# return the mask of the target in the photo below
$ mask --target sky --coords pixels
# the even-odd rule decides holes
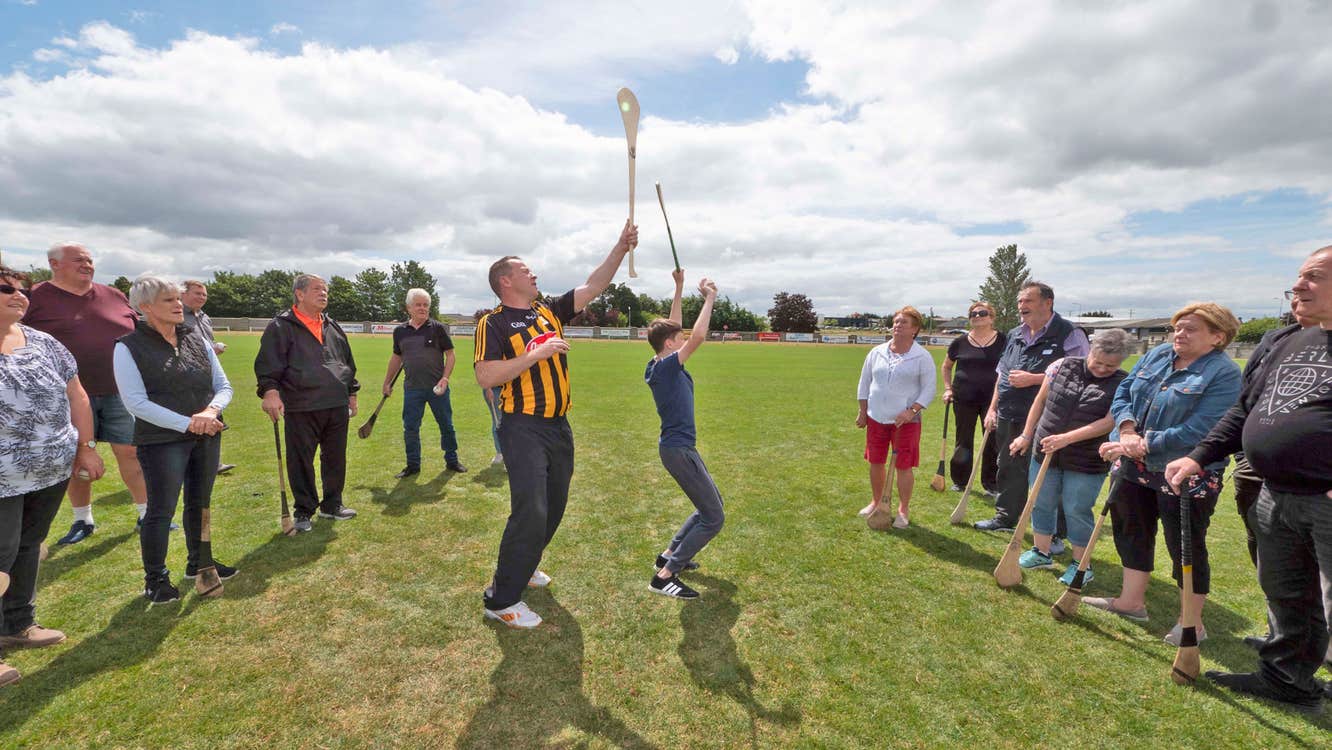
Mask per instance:
[[[1332,239],[1332,0],[923,2],[647,1],[491,2],[72,2],[0,0],[0,248],[7,266],[43,265],[51,243],[74,239],[92,249],[102,281],[149,272],[179,278],[281,267],[332,276],[416,258],[438,278],[442,310],[466,312],[495,304],[484,277],[491,261],[507,253],[523,256],[549,294],[580,284],[611,248],[628,213],[627,154],[614,93],[632,87],[643,109],[637,144],[638,280],[616,275],[638,292],[667,297],[673,261],[652,183],[661,182],[681,262],[690,278],[712,276],[725,296],[762,314],[778,291],[807,294],[822,315],[891,311],[905,304],[955,315],[976,295],[994,248],[1016,242],[1035,276],[1055,286],[1057,310],[1070,314],[1105,308],[1120,317],[1166,315],[1191,300],[1216,300],[1243,317],[1276,313],[1303,257]]]

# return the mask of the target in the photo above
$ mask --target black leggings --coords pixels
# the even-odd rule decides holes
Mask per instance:
[[[1167,548],[1172,561],[1172,576],[1178,585],[1182,585],[1180,503],[1180,497],[1129,481],[1121,481],[1115,496],[1109,499],[1112,525],[1116,549],[1125,568],[1147,572],[1153,571],[1158,518],[1163,529]],[[1215,509],[1218,492],[1209,492],[1191,497],[1190,513],[1194,594],[1208,594],[1210,585],[1210,567],[1206,542],[1206,532]]]
[[[960,487],[965,487],[973,469],[974,444],[977,423],[988,408],[988,402],[979,404],[954,401],[951,408],[954,416],[955,438],[955,447],[950,460],[949,469],[952,483]],[[980,486],[987,491],[994,491],[997,486],[998,454],[998,444],[993,433],[982,448],[982,469],[979,478]]]

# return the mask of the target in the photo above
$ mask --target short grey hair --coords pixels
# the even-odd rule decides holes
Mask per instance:
[[[412,304],[414,300],[423,298],[430,302],[431,296],[426,290],[419,288],[413,288],[406,291],[405,304],[408,305]]]
[[[195,279],[187,279],[181,283],[181,289],[183,293],[194,287],[198,287],[206,289],[206,285],[203,281]]]
[[[293,294],[298,291],[304,292],[309,286],[311,282],[317,280],[328,284],[323,278],[313,274],[305,274],[304,273],[296,276],[293,282]]]
[[[1130,337],[1127,332],[1119,328],[1112,328],[1099,331],[1092,336],[1090,340],[1091,349],[1098,352],[1111,359],[1123,360],[1128,355]]]
[[[65,248],[77,248],[87,251],[87,248],[80,243],[68,242],[60,242],[53,245],[48,249],[47,255],[49,260],[62,260]]]
[[[131,285],[128,296],[131,306],[137,310],[142,310],[145,305],[156,302],[163,294],[170,293],[179,294],[180,289],[179,285],[155,275],[146,274],[137,278]]]

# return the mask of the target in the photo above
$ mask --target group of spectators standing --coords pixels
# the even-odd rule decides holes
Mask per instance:
[[[1012,533],[1043,462],[1050,461],[1031,513],[1033,546],[1020,557],[1023,569],[1057,568],[1054,558],[1072,546],[1072,557],[1059,579],[1071,585],[1094,526],[1093,507],[1111,467],[1116,475],[1107,500],[1116,551],[1124,568],[1118,596],[1083,598],[1084,603],[1135,621],[1147,621],[1146,595],[1160,526],[1178,587],[1183,585],[1182,524],[1190,528],[1193,610],[1201,613],[1211,586],[1206,534],[1222,488],[1228,456],[1241,453],[1235,476],[1237,505],[1268,606],[1269,634],[1244,639],[1260,653],[1260,670],[1250,673],[1209,672],[1207,677],[1230,689],[1308,709],[1320,709],[1325,689],[1313,676],[1326,660],[1332,669],[1328,624],[1332,615],[1332,298],[1332,246],[1318,249],[1304,262],[1288,295],[1295,323],[1266,335],[1243,371],[1225,352],[1239,330],[1239,321],[1227,308],[1212,302],[1191,302],[1172,315],[1173,339],[1146,352],[1126,374],[1120,366],[1129,353],[1130,337],[1116,328],[1091,337],[1054,312],[1054,291],[1035,280],[1023,286],[1016,301],[1021,324],[1006,333],[994,330],[994,310],[983,301],[969,307],[970,330],[950,344],[944,364],[944,400],[952,405],[956,438],[950,468],[955,492],[966,486],[978,460],[983,489],[996,499],[994,516],[973,524],[977,530]],[[895,528],[907,528],[913,469],[919,464],[921,415],[935,394],[934,361],[913,341],[924,320],[913,307],[896,311],[892,338],[868,352],[860,375],[857,426],[867,429],[864,456],[869,464],[871,500],[859,513],[867,517],[892,495],[886,466],[890,450],[898,473]],[[1179,646],[1183,629],[1178,620],[1164,640]],[[975,449],[975,425],[982,420],[985,440]]]
[[[150,274],[137,278],[127,294],[95,281],[92,253],[77,243],[61,243],[47,252],[52,278],[30,289],[26,275],[0,265],[0,530],[0,649],[45,647],[65,640],[65,634],[35,623],[35,587],[43,543],[66,493],[74,511],[74,523],[57,545],[77,544],[96,532],[90,488],[105,472],[97,443],[106,442],[137,510],[145,597],[154,604],[175,601],[180,595],[165,564],[176,508],[182,497],[188,581],[200,575],[199,543],[208,540],[210,498],[216,477],[236,467],[221,462],[223,414],[234,394],[218,356],[227,347],[214,339],[211,322],[202,309],[207,300],[206,284],[191,280],[180,286]],[[311,531],[313,516],[345,520],[356,514],[342,503],[348,422],[356,412],[356,365],[344,332],[325,313],[328,286],[319,276],[301,275],[294,280],[294,306],[276,316],[265,329],[254,365],[263,410],[285,426],[286,470],[295,502],[297,531]],[[424,405],[430,404],[439,423],[448,470],[465,471],[457,456],[447,385],[453,361],[452,343],[440,325],[416,313],[431,304],[428,292],[413,288],[406,297],[412,319],[395,329],[393,367],[407,371],[404,430],[409,475],[421,467],[419,429]],[[18,671],[0,660],[0,687],[20,679]],[[208,559],[222,581],[235,576],[237,568]],[[320,452],[321,484],[315,482],[314,457]]]

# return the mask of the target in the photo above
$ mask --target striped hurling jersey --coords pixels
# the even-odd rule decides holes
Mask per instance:
[[[573,289],[548,304],[536,301],[528,308],[517,308],[500,305],[479,320],[475,340],[474,362],[512,359],[524,353],[529,342],[547,332],[563,338],[563,326],[575,316]],[[551,358],[537,363],[513,380],[504,384],[501,391],[501,408],[504,413],[518,413],[551,418],[563,416],[568,412],[571,398],[566,354],[559,354]]]

